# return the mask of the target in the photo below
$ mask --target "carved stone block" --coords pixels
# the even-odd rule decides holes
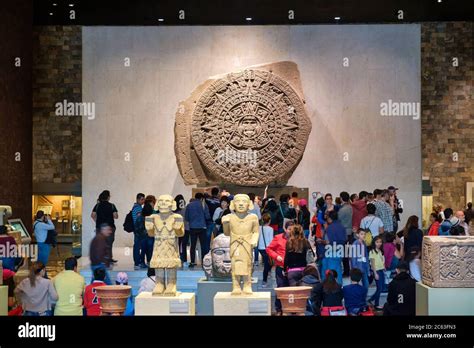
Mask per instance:
[[[431,287],[458,287],[463,288],[474,287],[474,237],[456,236],[425,236],[423,240],[422,253],[422,282]]]
[[[188,99],[179,104],[175,124],[175,153],[179,170],[186,184],[199,184],[203,185],[225,183],[246,186],[259,186],[269,184],[285,184],[302,158],[311,129],[311,121],[307,114],[297,65],[292,62],[279,62],[270,64],[248,67],[240,71],[212,77],[196,88]]]

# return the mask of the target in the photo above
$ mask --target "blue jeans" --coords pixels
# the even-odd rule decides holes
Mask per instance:
[[[378,270],[377,273],[379,277],[378,281],[374,278],[376,285],[376,290],[375,292],[369,300],[370,302],[374,301],[374,305],[377,306],[379,306],[379,302],[381,293],[383,289],[385,282],[385,275],[383,270]]]
[[[52,316],[53,314],[52,310],[47,310],[43,312],[42,312],[24,311],[23,316]]]
[[[206,250],[210,250],[210,248],[211,238],[216,224],[215,223],[211,223],[207,228],[206,237]]]
[[[259,251],[257,247],[255,248],[254,249],[254,263],[258,263],[259,257]]]
[[[51,245],[49,244],[38,242],[38,258],[37,256],[38,261],[43,263],[46,266],[48,262],[51,248]]]
[[[343,280],[342,271],[342,259],[339,257],[324,257],[322,261],[322,272],[321,276],[323,281],[325,278],[325,274],[327,270],[335,270],[337,273],[337,281],[341,286],[342,284],[342,278]]]
[[[102,264],[95,265],[91,265],[92,275],[91,284],[94,280],[94,271],[97,269],[104,269],[105,273],[105,277],[104,281],[106,285],[112,285],[112,283],[106,268],[105,264],[101,263]]]
[[[362,272],[362,285],[367,291],[369,287],[368,274],[364,272]]]
[[[141,265],[145,263],[145,258],[147,247],[147,236],[137,236],[135,233],[134,237],[133,254],[133,258],[135,266],[137,266]]]
[[[305,229],[304,232],[305,238],[308,239],[310,232],[310,230],[309,229]]]
[[[283,270],[284,269],[279,266],[277,266],[275,270],[275,277],[276,279],[277,287],[288,287],[289,285],[288,279],[286,275],[283,274]],[[281,300],[279,300],[275,295],[275,307],[276,311],[281,311],[282,309]]]
[[[155,239],[156,238],[147,236],[146,239],[146,250],[145,254],[146,254],[147,263],[150,264],[152,256],[154,245],[154,241]]]

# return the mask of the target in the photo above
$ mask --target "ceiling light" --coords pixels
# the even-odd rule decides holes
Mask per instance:
[[[246,17],[246,19],[247,21],[251,21],[253,19],[250,17]]]
[[[340,20],[342,18],[338,16],[337,16],[333,18],[336,20]]]
[[[165,20],[163,18],[159,18],[158,20],[159,22],[163,22]]]

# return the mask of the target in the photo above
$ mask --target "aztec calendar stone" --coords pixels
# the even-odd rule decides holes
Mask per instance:
[[[178,110],[175,131],[177,143],[175,148],[181,173],[186,182],[202,184],[215,183],[229,183],[245,186],[254,186],[286,182],[302,158],[311,128],[311,122],[307,115],[302,94],[286,80],[273,71],[260,67],[251,67],[241,71],[227,74],[211,80],[198,88],[200,93],[194,93],[191,110],[188,103],[181,103]],[[187,159],[182,156],[186,150],[182,145],[189,145],[189,161],[193,168],[187,173],[183,173],[187,168],[179,164]],[[291,75],[291,68],[294,67],[293,75],[299,75],[295,64],[290,62],[281,62],[282,71]],[[183,138],[185,144],[179,144],[181,134],[185,129],[189,140]]]

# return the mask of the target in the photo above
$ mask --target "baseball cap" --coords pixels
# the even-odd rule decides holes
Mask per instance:
[[[116,283],[121,284],[128,284],[128,277],[127,273],[123,272],[119,272],[117,275],[116,279]]]

